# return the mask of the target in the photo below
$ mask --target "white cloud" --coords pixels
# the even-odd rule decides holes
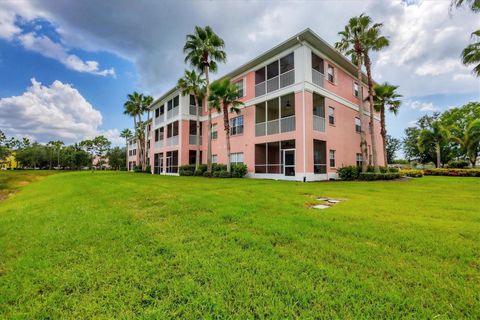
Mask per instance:
[[[61,45],[52,41],[51,39],[45,36],[40,36],[30,32],[16,37],[25,49],[36,52],[46,57],[52,58],[63,64],[68,68],[80,72],[85,72],[103,76],[107,76],[110,75],[115,76],[115,72],[113,68],[106,70],[99,70],[99,64],[95,61],[84,61],[77,56],[72,54],[69,54],[65,48]]]
[[[119,142],[117,138],[118,130],[113,129],[102,132],[98,130],[102,122],[102,115],[74,88],[70,85],[57,80],[49,86],[45,86],[32,78],[32,84],[22,95],[4,98],[0,99],[0,127],[7,135],[19,137],[27,136],[40,142],[46,142],[59,139],[69,143],[76,142],[86,138],[91,138],[102,133],[112,139],[115,144]]]
[[[422,112],[431,112],[440,111],[440,109],[438,107],[434,106],[434,104],[430,102],[421,102],[416,100],[414,101],[407,101],[406,104],[410,109],[414,110],[418,110]]]

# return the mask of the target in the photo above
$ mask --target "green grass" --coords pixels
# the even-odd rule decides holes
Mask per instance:
[[[408,181],[303,183],[257,180],[210,179],[193,177],[170,177],[127,173],[79,172],[52,175],[26,186],[12,197],[0,203],[0,318],[241,318],[373,318],[435,318],[439,319],[480,318],[480,178],[426,177]],[[346,199],[334,207],[324,210],[308,209],[318,195]]]

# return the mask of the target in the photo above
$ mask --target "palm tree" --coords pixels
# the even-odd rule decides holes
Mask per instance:
[[[193,95],[195,100],[196,120],[196,155],[195,170],[199,170],[200,160],[200,116],[199,107],[204,96],[206,83],[205,78],[202,77],[202,74],[197,74],[194,70],[188,71],[186,69],[183,78],[179,79],[177,83],[177,87],[181,90],[183,95]]]
[[[480,119],[476,119],[469,124],[464,132],[462,137],[458,138],[459,137],[452,137],[452,141],[453,140],[459,144],[469,160],[472,166],[475,167],[476,162],[478,154],[480,150]]]
[[[385,111],[386,109],[396,115],[401,104],[401,101],[398,99],[403,96],[396,92],[398,86],[389,85],[386,81],[383,85],[374,85],[374,103],[375,111],[380,113],[381,119],[381,133],[383,144],[384,161],[386,166],[388,163],[387,159],[386,146],[386,140],[387,134],[385,116]]]
[[[417,143],[420,152],[424,152],[429,146],[434,145],[436,154],[436,167],[439,168],[441,163],[441,145],[448,142],[450,139],[450,134],[447,128],[445,128],[439,121],[435,121],[431,123],[429,128],[426,128],[421,131],[418,138]]]
[[[217,69],[217,62],[226,62],[226,54],[223,50],[224,46],[224,41],[212,30],[210,26],[203,28],[196,26],[193,34],[188,34],[186,37],[186,42],[183,50],[186,55],[185,62],[189,62],[192,66],[196,68],[205,75],[206,91],[206,100],[208,115],[208,139],[207,162],[207,171],[211,173],[212,167],[211,159],[212,155],[211,145],[212,143],[211,131],[212,127],[212,122],[211,109],[209,103],[209,71],[215,72]]]
[[[455,6],[456,8],[460,7],[465,4],[474,12],[480,12],[480,1],[478,0],[452,0],[450,7],[450,9],[453,9]]]
[[[480,77],[480,30],[478,30],[472,33],[472,37],[476,42],[472,43],[465,48],[462,52],[462,60],[463,64],[468,65],[474,65],[473,73],[478,77]]]
[[[244,103],[238,100],[239,95],[237,86],[236,86],[230,82],[230,79],[226,78],[225,79],[215,80],[210,86],[210,90],[211,94],[209,98],[211,104],[218,112],[223,111],[224,128],[226,139],[227,161],[227,172],[231,173],[230,150],[230,129],[229,112],[235,112],[238,114],[240,111],[240,107]]]
[[[120,133],[120,137],[124,138],[126,143],[126,159],[127,169],[128,167],[128,143],[133,137],[133,135],[130,129],[126,128]]]
[[[389,40],[385,37],[380,35],[380,30],[383,25],[382,23],[377,23],[370,25],[372,22],[371,17],[360,15],[365,21],[365,28],[362,47],[363,49],[363,59],[367,74],[368,91],[369,95],[370,120],[369,124],[370,128],[372,151],[373,164],[376,172],[379,172],[376,139],[374,127],[374,92],[373,87],[374,85],[371,73],[371,61],[369,53],[371,51],[379,51],[389,45]],[[387,163],[383,164],[387,166]]]
[[[145,105],[148,101],[144,95],[137,92],[133,92],[132,94],[128,94],[128,100],[124,104],[124,114],[128,115],[132,117],[134,121],[134,130],[136,133],[138,124],[142,122],[142,117],[141,119],[142,114],[146,111]],[[143,171],[145,168],[145,159],[143,151],[145,147],[141,144],[145,142],[137,139],[137,147],[139,151],[139,156],[140,164]]]
[[[344,31],[339,32],[341,40],[335,43],[335,48],[344,53],[351,58],[352,62],[357,65],[357,81],[359,84],[359,118],[361,121],[360,139],[361,139],[360,145],[362,157],[362,172],[367,172],[367,146],[364,122],[363,90],[362,79],[362,71],[361,71],[363,59],[363,38],[366,26],[370,22],[362,15],[358,17],[352,17],[344,29]]]

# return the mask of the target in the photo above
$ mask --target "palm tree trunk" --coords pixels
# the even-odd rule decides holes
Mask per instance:
[[[196,108],[196,154],[195,171],[199,170],[200,160],[200,118],[199,107],[201,104],[198,97],[199,96],[195,96]]]
[[[365,53],[365,65],[367,73],[368,85],[369,98],[370,108],[370,120],[369,124],[371,137],[372,153],[374,169],[375,172],[380,172],[378,164],[378,159],[376,141],[374,126],[374,111],[373,88],[373,82],[371,74],[371,63],[369,57],[367,53]]]
[[[436,151],[436,157],[437,155],[436,163],[436,167],[439,168],[440,168],[441,157],[440,144],[441,143],[437,142],[435,143]]]
[[[363,87],[362,83],[361,64],[361,59],[359,54],[359,58],[357,60],[357,80],[359,84],[359,116],[361,123],[360,138],[361,140],[360,145],[362,157],[362,172],[367,172],[367,157],[368,159],[367,151],[367,147],[366,136],[364,128],[365,128],[363,118],[364,118],[363,101]]]
[[[224,129],[226,137],[226,141],[227,161],[227,172],[230,173],[231,171],[231,161],[230,157],[231,153],[230,149],[230,131],[229,122],[228,107],[224,105],[223,109],[224,121]]]
[[[386,149],[386,137],[387,133],[386,128],[385,111],[385,107],[384,104],[382,104],[381,109],[381,133],[383,145],[384,163],[385,167],[386,166],[388,165],[388,161]]]
[[[208,136],[207,157],[207,170],[210,174],[212,171],[212,165],[211,161],[212,153],[212,132],[211,134],[212,126],[212,120],[211,109],[209,103],[210,88],[209,87],[209,73],[208,75],[209,70],[208,65],[204,65],[204,71],[206,83],[206,104],[208,115]]]

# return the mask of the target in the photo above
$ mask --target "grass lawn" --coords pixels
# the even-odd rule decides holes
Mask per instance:
[[[408,181],[300,183],[243,179],[210,179],[194,177],[173,177],[111,172],[74,172],[51,175],[23,187],[21,191],[0,203],[0,318],[208,318],[373,318],[434,318],[441,319],[480,318],[480,178],[428,177]],[[347,199],[327,210],[308,209],[318,196]],[[13,175],[33,173],[2,173],[0,177],[0,187],[5,189]]]

